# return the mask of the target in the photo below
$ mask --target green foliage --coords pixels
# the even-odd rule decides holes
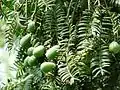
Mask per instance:
[[[18,37],[22,38],[27,34],[31,33],[31,37],[28,39],[29,43],[24,45],[28,47],[23,48],[23,46],[19,45],[16,51],[18,52],[17,59],[14,64],[18,67],[15,81],[9,81],[3,88],[3,90],[100,90],[98,89],[107,90],[120,90],[120,81],[119,83],[120,75],[120,57],[119,52],[114,54],[114,53],[109,51],[109,46],[112,41],[116,41],[116,42],[120,43],[120,18],[119,9],[115,9],[119,7],[119,0],[60,0],[12,0],[8,1],[4,0],[2,6],[2,16],[7,24],[8,28],[3,29],[6,31],[5,35],[9,51],[11,50],[14,40]],[[43,45],[45,49],[40,57],[36,57],[36,63],[32,67],[24,65],[27,61],[25,61],[28,56],[27,52],[29,47],[38,47],[39,45]],[[56,68],[50,72],[46,74],[41,71],[40,66],[45,62],[51,62],[56,64]],[[44,54],[48,52],[46,51],[55,45],[59,45],[60,46],[58,55],[51,59],[47,59],[49,58]],[[29,24],[30,20],[34,21],[33,31],[30,30]],[[16,10],[15,6],[17,4],[14,2],[19,2],[19,6]],[[11,2],[11,5],[8,4]]]

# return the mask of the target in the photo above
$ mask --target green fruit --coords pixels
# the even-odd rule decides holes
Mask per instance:
[[[59,47],[59,45],[56,45],[54,46],[48,50],[47,49],[46,56],[48,59],[53,59],[57,56]]]
[[[113,41],[114,42],[110,43],[109,47],[109,51],[114,53],[118,53],[120,50],[120,46],[117,42]]]
[[[20,41],[20,45],[23,47],[27,46],[27,44],[29,44],[31,38],[31,34],[28,34],[24,36]]]
[[[56,65],[52,62],[43,62],[40,67],[41,70],[45,73],[51,72],[55,67]]]
[[[27,54],[28,55],[30,56],[33,55],[33,51],[34,47],[30,47],[29,49],[28,47]]]
[[[28,28],[27,28],[30,32],[34,32],[35,28],[35,22],[31,20],[27,21],[30,22],[28,24]]]
[[[30,58],[31,57],[27,56],[24,61],[24,66],[28,66],[28,61]]]
[[[36,57],[35,56],[31,56],[28,61],[28,65],[30,66],[34,66],[36,63]]]
[[[33,54],[35,57],[40,57],[44,55],[45,48],[43,47],[45,46],[39,45],[41,46],[37,46],[35,49],[34,47]]]

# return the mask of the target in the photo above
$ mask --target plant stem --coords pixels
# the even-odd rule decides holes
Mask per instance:
[[[26,0],[25,7],[25,14],[26,12],[25,16],[27,19],[27,3],[28,5],[27,1],[28,0]]]
[[[90,0],[88,0],[88,10],[90,10]]]

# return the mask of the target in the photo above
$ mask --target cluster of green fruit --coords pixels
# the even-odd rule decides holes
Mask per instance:
[[[27,50],[27,55],[29,55],[25,58],[24,62],[24,66],[35,66],[36,64],[36,62],[37,58],[41,57],[46,56],[48,60],[49,59],[52,60],[53,59],[57,56],[58,52],[59,47],[60,49],[59,45],[56,45],[50,48],[45,52],[45,47],[42,45],[40,45],[36,47],[29,47]],[[45,73],[51,72],[56,66],[55,63],[51,62],[43,62],[40,67],[41,70]],[[20,41],[20,45],[23,47],[25,47],[29,42],[31,38],[31,34],[28,34],[24,36]]]
[[[110,43],[109,46],[109,51],[115,54],[120,52],[120,45],[115,41],[114,41]]]

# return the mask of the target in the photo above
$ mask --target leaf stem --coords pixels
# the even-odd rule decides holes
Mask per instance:
[[[90,0],[88,0],[88,10],[90,10]]]

